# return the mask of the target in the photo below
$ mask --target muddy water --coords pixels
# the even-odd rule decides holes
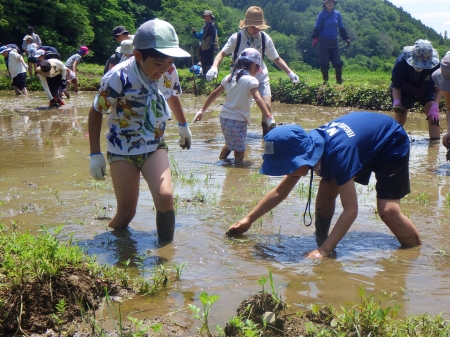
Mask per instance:
[[[176,237],[173,244],[161,248],[156,245],[155,216],[151,196],[143,179],[137,214],[128,231],[118,234],[107,230],[107,220],[98,220],[114,214],[115,199],[109,176],[105,182],[95,182],[89,175],[89,153],[87,131],[87,113],[94,94],[81,93],[60,110],[45,110],[46,98],[35,94],[25,99],[3,94],[0,99],[0,222],[23,231],[39,232],[42,226],[49,228],[64,224],[63,240],[72,235],[89,254],[95,254],[100,262],[121,267],[130,258],[133,273],[139,276],[138,256],[146,255],[144,277],[150,278],[149,269],[164,262],[167,267],[187,263],[180,279],[156,296],[138,297],[122,305],[122,312],[141,318],[178,311],[177,317],[182,317],[193,333],[198,325],[187,308],[188,303],[201,307],[198,297],[202,291],[221,295],[211,311],[210,326],[225,325],[243,299],[261,290],[256,281],[271,269],[274,275],[275,288],[291,306],[290,312],[305,310],[311,304],[344,306],[348,303],[359,303],[358,287],[363,286],[368,295],[386,295],[385,304],[404,303],[401,314],[442,313],[449,319],[448,304],[450,300],[450,262],[448,245],[450,208],[445,198],[450,191],[450,164],[445,162],[445,150],[439,142],[429,142],[423,114],[412,114],[405,127],[411,136],[411,194],[401,203],[404,211],[417,225],[424,244],[419,248],[401,250],[397,241],[375,214],[374,180],[367,187],[358,186],[360,210],[357,220],[336,249],[336,258],[313,261],[304,258],[302,254],[315,248],[313,228],[304,226],[302,220],[309,180],[304,178],[288,199],[238,240],[226,239],[224,234],[228,226],[248,212],[265,193],[278,182],[279,178],[260,176],[258,172],[261,163],[262,143],[258,112],[254,110],[248,138],[248,148],[244,165],[234,168],[232,161],[219,161],[217,157],[223,142],[218,119],[219,101],[201,123],[191,125],[194,140],[191,150],[182,152],[177,145],[176,124],[172,121],[167,129],[176,200]],[[273,109],[277,122],[296,122],[309,129],[347,113],[349,109],[335,109],[274,103]],[[205,99],[184,95],[182,101],[190,121]]]

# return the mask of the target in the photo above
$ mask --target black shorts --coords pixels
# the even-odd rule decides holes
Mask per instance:
[[[12,86],[16,87],[20,90],[24,89],[26,86],[26,72],[22,73],[21,73],[14,77],[12,82]]]
[[[401,105],[405,108],[409,110],[413,108],[415,104],[416,103],[420,103],[423,107],[427,102],[434,101],[435,97],[435,91],[427,93],[419,97],[415,97],[408,94],[402,91],[401,98]],[[392,90],[392,86],[391,88],[391,95],[392,101],[393,103]]]
[[[37,65],[38,61],[36,57],[28,57],[27,59],[29,63],[36,63]]]
[[[366,167],[356,174],[355,182],[364,185],[368,185],[371,174],[374,171],[377,182],[376,183],[377,199],[381,199],[396,200],[404,197],[410,193],[409,166],[409,152],[407,155],[396,161],[390,162],[385,162]]]

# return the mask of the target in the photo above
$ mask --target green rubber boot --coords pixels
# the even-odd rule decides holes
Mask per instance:
[[[175,221],[175,215],[173,210],[164,212],[157,211],[156,219],[156,223],[158,238],[158,242],[161,244],[166,244],[172,242],[174,237]]]

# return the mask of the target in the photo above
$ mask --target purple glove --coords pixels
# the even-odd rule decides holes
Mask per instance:
[[[431,119],[431,125],[439,125],[439,107],[438,103],[433,102],[430,109],[429,110],[426,120],[428,120],[430,117]]]
[[[317,38],[313,38],[312,42],[312,46],[313,48],[316,47],[318,40]]]

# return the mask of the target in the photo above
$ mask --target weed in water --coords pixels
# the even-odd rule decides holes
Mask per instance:
[[[200,333],[206,333],[208,337],[212,337],[212,335],[208,325],[209,313],[212,306],[220,297],[220,295],[209,295],[203,291],[200,296],[200,300],[203,306],[203,311],[200,317],[200,311],[201,309],[192,304],[188,304],[188,308],[189,307],[193,313],[193,317],[199,320],[202,324],[201,328],[199,328]]]

